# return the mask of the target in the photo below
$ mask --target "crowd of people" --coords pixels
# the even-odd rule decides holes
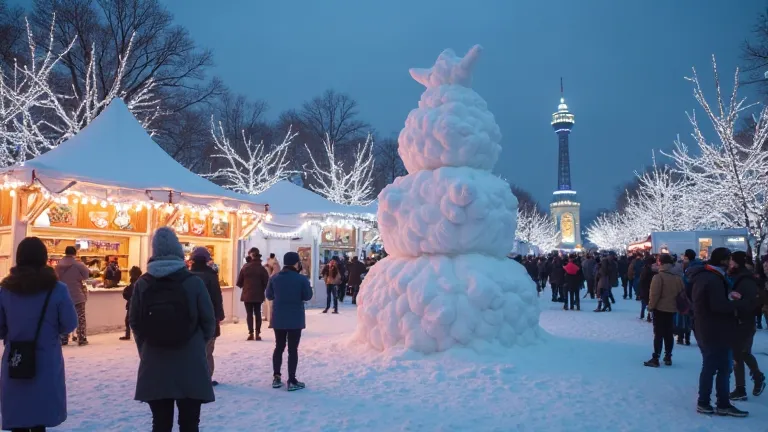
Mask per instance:
[[[695,251],[688,249],[681,258],[667,253],[658,254],[638,253],[633,256],[619,256],[614,253],[561,256],[557,253],[540,257],[515,257],[526,269],[541,295],[549,283],[553,302],[562,302],[564,310],[580,310],[580,291],[586,287],[585,297],[598,298],[597,312],[611,311],[611,304],[616,303],[611,290],[623,286],[623,298],[640,302],[639,319],[653,324],[653,352],[650,360],[643,362],[648,367],[671,366],[674,343],[690,346],[692,331],[702,356],[697,409],[698,413],[745,418],[749,414],[734,406],[731,402],[747,400],[746,371],[748,367],[753,383],[751,395],[760,396],[766,388],[766,381],[752,352],[753,339],[757,329],[762,329],[763,316],[768,321],[768,255],[755,267],[752,257],[742,251],[731,252],[727,247],[714,249],[706,262],[699,259]],[[716,405],[710,405],[714,379]],[[730,392],[730,376],[733,372],[736,387]]]

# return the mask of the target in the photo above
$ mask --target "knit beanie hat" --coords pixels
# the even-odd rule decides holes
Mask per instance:
[[[161,227],[156,230],[152,242],[152,258],[169,257],[177,258],[180,260],[184,260],[184,254],[183,249],[175,232],[170,227]]]

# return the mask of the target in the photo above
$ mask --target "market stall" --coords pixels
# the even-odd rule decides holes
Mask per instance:
[[[48,246],[51,264],[55,265],[68,245],[78,249],[78,256],[91,270],[91,277],[87,282],[89,297],[87,308],[88,331],[99,332],[123,326],[125,304],[121,293],[128,280],[128,271],[133,265],[145,270],[149,258],[152,232],[162,225],[175,229],[188,254],[196,245],[209,248],[217,266],[224,291],[226,316],[231,316],[233,301],[232,286],[237,273],[240,242],[268,217],[268,206],[251,196],[236,194],[200,177],[180,165],[155,143],[121,100],[115,99],[104,111],[79,133],[56,148],[19,166],[0,169],[0,273],[13,266],[15,246],[26,236],[39,236]],[[104,279],[104,269],[109,261],[116,262],[123,275],[115,287]]]
[[[298,252],[302,260],[305,274],[309,277],[316,294],[310,304],[315,305],[325,302],[325,285],[319,278],[319,270],[323,263],[335,256],[363,256],[379,238],[376,228],[376,215],[377,207],[375,203],[365,206],[346,206],[332,202],[313,192],[287,181],[281,181],[257,196],[258,200],[269,202],[271,220],[259,225],[246,242],[245,251],[251,247],[258,247],[266,259],[272,252],[281,260],[284,253],[291,251]]]

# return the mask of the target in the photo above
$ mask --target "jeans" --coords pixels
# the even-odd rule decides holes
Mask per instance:
[[[178,418],[179,432],[198,432],[199,428],[201,405],[201,401],[190,399],[181,399],[177,400],[169,399],[149,401],[149,405],[153,415],[152,428],[152,432],[171,432],[173,428],[174,410],[174,402],[179,410]]]
[[[547,275],[545,274],[541,274],[539,275],[539,279],[540,287],[541,287],[540,291],[544,291],[545,287],[546,289],[547,279]]]
[[[273,369],[274,375],[281,375],[282,357],[286,347],[287,341],[288,353],[288,366],[289,382],[294,382],[296,379],[296,373],[298,362],[298,348],[302,331],[301,329],[291,330],[284,330],[274,329],[276,344],[273,356]]]
[[[331,298],[333,298],[333,302],[334,310],[338,310],[338,297],[337,299],[338,291],[338,286],[336,285],[330,284],[326,286],[327,292],[327,297],[326,310],[330,308],[331,304]]]
[[[564,309],[568,309],[568,297],[570,297],[570,309],[575,307],[580,309],[580,305],[579,286],[578,286],[568,287],[569,296],[566,296],[564,305]]]
[[[664,346],[666,356],[671,356],[674,343],[674,336],[673,332],[674,326],[674,319],[675,313],[671,312],[657,311],[654,314],[653,326],[654,336],[654,354],[657,358],[661,355],[662,345],[662,341]]]
[[[633,294],[634,286],[634,279],[628,279],[627,289],[628,293],[628,298],[632,298]],[[637,294],[635,290],[635,295]]]
[[[699,379],[699,390],[698,403],[701,405],[709,405],[713,384],[713,377],[715,377],[715,383],[717,406],[722,408],[730,406],[729,395],[729,382],[730,376],[729,353],[729,349],[724,347],[709,347],[705,348],[700,346],[702,357],[702,368]]]
[[[209,373],[211,377],[213,376],[215,365],[213,354],[215,347],[215,343],[216,339],[215,337],[206,343],[206,356],[209,369]]]
[[[261,326],[262,322],[261,309],[262,302],[247,302],[244,303],[246,311],[246,321],[249,334],[254,334],[254,318],[255,320],[255,331],[256,335],[260,335]]]
[[[641,300],[641,313],[640,317],[641,319],[645,318],[645,312],[647,307],[647,303],[645,300]],[[649,314],[650,316],[650,312],[649,310]]]
[[[690,340],[692,325],[692,318],[690,315],[677,313],[675,316],[675,330],[677,334],[679,340],[691,341]]]
[[[749,368],[751,375],[755,378],[760,377],[762,374],[759,368],[757,361],[751,351],[753,343],[754,333],[753,333],[743,342],[742,346],[738,347],[733,351],[734,361],[734,374],[736,385],[736,387],[745,387],[745,365]]]
[[[552,299],[553,301],[557,301],[560,295],[560,285],[556,284],[550,283],[550,285],[552,292]]]

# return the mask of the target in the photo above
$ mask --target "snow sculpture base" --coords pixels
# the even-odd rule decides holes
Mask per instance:
[[[446,167],[431,171],[420,171],[397,179],[379,194],[379,228],[388,253],[397,256],[417,256],[425,254],[439,254],[454,255],[474,252],[503,258],[511,249],[510,241],[514,238],[516,226],[516,214],[518,202],[507,183],[488,172],[465,167]]]
[[[400,346],[426,354],[444,351],[458,346],[468,347],[480,353],[499,347],[527,346],[537,342],[542,336],[538,322],[540,313],[535,284],[520,264],[507,258],[492,258],[484,255],[470,254],[457,256],[423,256],[416,258],[403,258],[389,257],[376,264],[367,276],[358,297],[358,320],[356,338],[381,351]]]

